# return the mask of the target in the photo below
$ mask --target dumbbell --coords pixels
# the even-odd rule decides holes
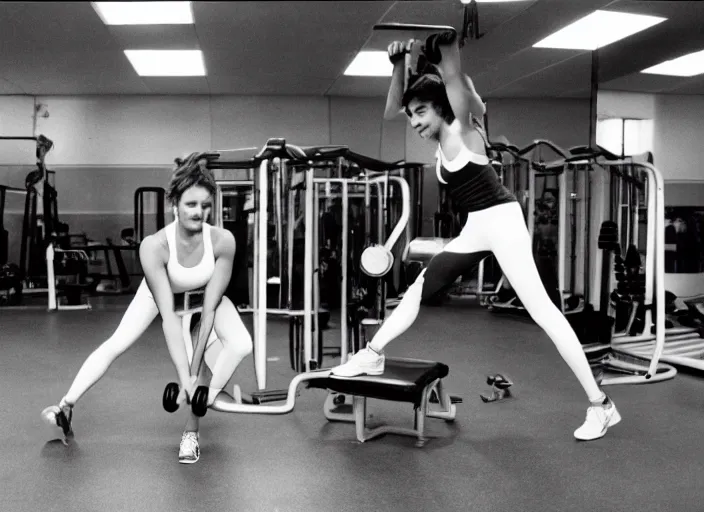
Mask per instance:
[[[209,388],[206,386],[198,386],[194,394],[192,399],[191,404],[192,411],[196,416],[201,417],[205,416],[208,406]]]
[[[492,395],[488,396],[481,394],[480,396],[483,402],[485,403],[498,401],[510,397],[511,395],[509,388],[513,385],[512,381],[508,378],[501,374],[487,376],[487,384],[492,386]]]
[[[179,406],[177,400],[180,390],[179,383],[171,382],[166,385],[163,395],[162,403],[165,410],[170,413],[173,413],[178,410]]]
[[[199,417],[203,417],[207,413],[208,404],[209,388],[206,386],[199,386],[193,396],[190,402],[193,413]],[[172,413],[176,412],[179,407],[177,400],[180,390],[179,383],[171,382],[165,388],[162,401],[163,407],[167,412]]]

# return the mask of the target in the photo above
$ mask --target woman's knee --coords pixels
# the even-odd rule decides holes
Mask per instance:
[[[438,306],[442,305],[442,291],[448,287],[448,277],[441,271],[441,267],[434,267],[428,266],[430,271],[420,284],[420,290],[419,303],[425,306]]]
[[[223,345],[223,349],[232,355],[238,356],[242,358],[246,357],[253,352],[253,342],[251,337],[248,332],[245,334],[240,334],[233,336],[228,335],[219,337]]]
[[[253,343],[251,335],[249,331],[242,321],[237,310],[230,300],[230,299],[224,296],[215,312],[215,319],[214,326],[215,332],[226,350],[241,353],[247,355],[253,351]]]
[[[561,311],[559,310],[549,298],[546,293],[544,299],[538,304],[531,304],[529,307],[524,301],[524,305],[534,322],[545,331],[550,331],[559,328],[568,323]]]
[[[420,273],[416,279],[408,288],[404,294],[403,301],[406,302],[416,302],[420,305],[429,295],[433,294],[427,290],[430,290],[425,276],[427,268]]]
[[[253,351],[253,341],[250,335],[242,336],[237,344],[237,352],[243,355],[243,357],[249,356]]]

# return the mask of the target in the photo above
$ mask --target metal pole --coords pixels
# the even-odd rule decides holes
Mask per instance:
[[[266,364],[267,360],[266,331],[267,299],[267,265],[268,243],[268,179],[269,161],[264,159],[260,165],[258,178],[259,188],[259,204],[257,209],[259,216],[257,228],[259,239],[257,287],[258,300],[255,306],[256,326],[256,340],[255,363],[258,388],[262,390],[266,388]]]
[[[278,276],[279,281],[278,304],[279,308],[283,307],[283,283],[282,279],[283,271],[283,207],[282,203],[283,183],[283,160],[279,160],[278,164],[278,168],[276,176],[275,189],[276,226],[277,249],[278,261]]]
[[[386,175],[386,180],[374,181],[377,188],[377,243],[382,244],[385,238],[385,225],[384,221],[385,215],[385,199],[384,184],[388,182],[388,175]],[[385,276],[377,279],[377,302],[376,300],[377,314],[379,319],[383,319],[385,315],[384,307],[385,309]]]
[[[348,279],[347,275],[348,269],[348,244],[349,222],[349,190],[348,183],[345,179],[342,183],[342,241],[341,268],[342,277],[341,292],[341,363],[346,363],[349,351],[347,306],[348,298]]]
[[[310,365],[312,350],[312,338],[313,278],[313,270],[314,246],[313,241],[314,227],[312,223],[314,222],[314,169],[312,166],[306,171],[305,184],[305,246],[304,279],[304,363],[306,372],[310,371]]]
[[[297,190],[289,189],[288,219],[287,230],[287,242],[288,240],[287,251],[288,256],[287,263],[288,273],[287,278],[288,286],[287,293],[288,309],[293,309],[293,268],[294,246],[295,242],[294,235],[294,230],[296,219],[296,200]]]
[[[320,195],[319,184],[312,182],[314,199],[313,204],[313,228],[314,230],[313,237],[314,242],[313,249],[313,331],[319,337],[319,321],[320,297]],[[312,359],[317,362],[321,360],[321,354],[318,353],[318,343],[312,343]],[[325,202],[327,211],[329,199],[329,193],[330,181],[326,182],[326,197]]]
[[[565,303],[564,299],[565,283],[565,279],[566,225],[567,193],[567,180],[566,180],[569,164],[565,163],[562,172],[559,177],[558,190],[559,203],[558,222],[558,289],[561,311],[565,313]]]
[[[535,211],[535,171],[532,166],[532,164],[529,164],[528,171],[528,196],[527,221],[529,234],[532,242],[534,235],[534,227],[535,221],[534,217]]]
[[[662,176],[656,168],[651,165],[647,165],[646,167],[651,175],[650,186],[654,191],[656,209],[654,217],[655,239],[653,250],[655,262],[655,283],[657,295],[656,298],[657,303],[656,308],[656,345],[649,370],[649,377],[656,373],[658,361],[662,355],[664,349],[665,327],[665,289],[664,276],[665,272],[664,265],[664,232],[665,228],[664,223],[665,212],[664,197],[664,185]]]

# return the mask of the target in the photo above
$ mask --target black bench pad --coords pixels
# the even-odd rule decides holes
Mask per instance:
[[[378,376],[359,376],[350,378],[331,375],[325,378],[315,379],[308,381],[309,387],[325,389],[344,394],[361,396],[378,399],[412,403],[416,406],[420,406],[424,389],[435,380],[445,378],[448,374],[450,369],[447,365],[438,362],[403,358],[387,358],[385,362],[385,370],[383,374]]]

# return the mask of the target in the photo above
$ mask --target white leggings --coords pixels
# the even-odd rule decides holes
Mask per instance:
[[[64,398],[65,403],[73,405],[94,385],[100,380],[114,361],[135,343],[159,314],[157,306],[145,280],[143,280],[115,332],[88,356],[75,378],[72,385]],[[223,389],[242,360],[252,352],[252,339],[237,310],[227,297],[223,297],[215,313],[214,327],[208,340],[204,357],[207,366],[212,372],[210,387],[213,391]],[[184,331],[188,330],[190,315],[183,317]]]
[[[416,319],[421,303],[428,303],[454,283],[459,276],[472,270],[488,254],[493,253],[513,289],[532,318],[548,335],[565,361],[579,380],[590,401],[598,401],[603,395],[596,382],[580,342],[568,321],[548,296],[540,277],[533,257],[531,241],[519,203],[512,202],[469,213],[461,234],[446,245],[443,251],[436,255],[407,291],[397,307],[382,325],[370,343],[372,349],[379,352],[391,341],[407,330]]]

